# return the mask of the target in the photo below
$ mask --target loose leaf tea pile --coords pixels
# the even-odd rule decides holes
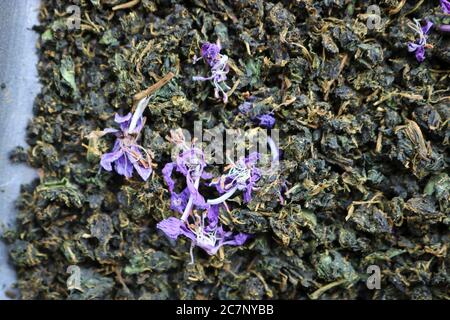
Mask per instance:
[[[40,13],[39,68],[42,89],[34,106],[35,116],[28,128],[29,150],[17,149],[10,155],[13,161],[26,161],[38,170],[39,180],[22,188],[16,229],[4,232],[4,240],[10,244],[10,257],[18,272],[18,285],[23,299],[372,299],[449,299],[449,213],[450,179],[448,173],[450,78],[449,14],[443,10],[446,1],[354,1],[170,0],[72,0],[81,12],[80,30],[68,28],[67,0],[43,0]],[[220,206],[220,223],[229,233],[251,235],[243,245],[221,247],[214,256],[196,248],[192,254],[190,240],[184,236],[172,241],[156,225],[177,214],[171,207],[171,196],[162,171],[171,160],[171,129],[180,128],[192,131],[194,121],[202,121],[203,128],[240,129],[250,133],[260,127],[279,129],[280,168],[277,173],[258,179],[249,199],[243,200],[241,191],[227,200],[228,207]],[[117,127],[114,114],[125,116],[147,95],[149,104],[142,114],[146,117],[138,142],[151,153],[151,159],[135,170],[148,170],[128,177],[101,168],[100,157],[112,150],[115,135],[94,136],[92,132]],[[220,44],[220,54],[229,60],[218,62],[198,60],[204,43]],[[380,267],[380,289],[372,290],[367,285],[369,265]],[[80,267],[80,284],[68,286],[69,267]],[[207,170],[218,178],[224,168],[216,165]],[[199,189],[210,198],[219,196],[203,185]],[[379,15],[370,10],[369,4],[378,4]],[[172,73],[174,77],[146,91]],[[173,180],[182,181],[183,175],[174,172]],[[204,80],[212,75],[217,81]]]

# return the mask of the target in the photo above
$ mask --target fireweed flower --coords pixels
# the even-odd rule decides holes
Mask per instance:
[[[220,58],[220,54],[221,46],[219,41],[217,44],[207,43],[209,42],[202,44],[201,51],[201,57],[199,58],[194,57],[195,61],[195,62],[203,58],[209,65],[209,66],[213,67],[217,62]]]
[[[252,197],[252,191],[256,189],[255,185],[260,179],[262,174],[260,169],[255,166],[260,156],[257,152],[253,152],[247,157],[239,159],[236,163],[231,164],[227,169],[227,173],[223,175],[218,179],[213,180],[210,185],[215,185],[217,190],[223,195],[218,198],[207,200],[207,203],[211,205],[215,205],[223,202],[229,198],[238,190],[244,191],[244,202],[246,203],[250,201]]]
[[[220,247],[227,245],[238,246],[244,244],[249,236],[242,233],[234,234],[231,232],[226,232],[219,224],[219,209],[218,205],[210,205],[198,191],[199,184],[201,179],[211,179],[211,175],[204,172],[206,165],[203,151],[193,144],[189,145],[184,141],[184,137],[180,131],[172,131],[170,140],[175,143],[180,150],[174,162],[166,164],[163,170],[163,176],[168,186],[171,196],[171,209],[176,211],[182,214],[180,218],[174,217],[170,217],[159,222],[157,226],[169,239],[176,240],[181,234],[191,240],[191,248],[190,252],[192,264],[194,260],[193,251],[193,247],[199,247],[205,251],[210,255],[216,254]],[[175,186],[175,181],[172,177],[174,170],[184,175],[187,187],[179,194],[174,192]],[[207,213],[198,214],[199,210],[206,210]],[[257,159],[251,160],[255,162]]]
[[[220,248],[225,245],[238,246],[243,245],[249,237],[249,235],[242,233],[234,234],[231,232],[225,232],[219,224],[219,206],[210,206],[207,211],[206,215],[203,211],[202,215],[196,214],[188,221],[171,217],[162,221],[157,224],[157,228],[164,232],[171,239],[176,240],[178,236],[183,235],[191,240],[191,248],[190,252],[191,258],[191,263],[194,263],[193,250],[194,247],[199,247],[210,255],[215,255]]]
[[[201,179],[211,179],[211,174],[204,172],[206,164],[203,151],[193,145],[189,146],[179,138],[179,134],[172,132],[173,141],[177,143],[177,147],[181,149],[175,161],[166,164],[162,171],[165,180],[171,194],[171,208],[183,214],[181,220],[186,221],[194,205],[201,208],[206,208],[207,204],[204,198],[199,192],[198,190]],[[179,194],[174,191],[175,181],[171,178],[174,170],[184,175],[186,183],[186,188]]]
[[[211,75],[208,77],[198,76],[194,76],[193,79],[195,81],[212,81],[214,85],[215,89],[215,97],[220,99],[220,93],[222,93],[222,98],[224,103],[227,103],[228,97],[225,91],[231,89],[225,82],[229,69],[228,60],[228,56],[220,54],[221,46],[219,40],[217,44],[207,43],[203,43],[201,50],[201,56],[208,64],[211,68]],[[194,57],[194,62],[198,61],[200,58]]]
[[[101,134],[105,134],[112,133],[117,137],[111,152],[102,155],[100,163],[103,168],[108,171],[112,171],[112,166],[114,163],[114,168],[117,173],[131,179],[134,169],[140,176],[145,181],[149,178],[152,172],[152,157],[149,151],[140,146],[137,142],[146,119],[142,117],[143,110],[148,102],[148,97],[140,102],[134,114],[129,113],[125,116],[115,115],[115,122],[119,124],[120,130],[112,128],[106,128]]]
[[[427,20],[426,23],[423,27],[418,20],[414,19],[415,24],[410,24],[410,28],[414,31],[419,35],[419,39],[415,42],[408,42],[408,52],[415,52],[416,59],[420,62],[425,61],[425,48],[431,46],[427,44],[428,33],[433,25],[433,23]]]
[[[275,119],[271,113],[266,113],[268,114],[263,114],[256,117],[255,120],[257,120],[259,122],[259,126],[266,128],[271,129],[274,127],[275,123]]]
[[[215,186],[218,192],[222,194],[221,196],[215,199],[208,199],[207,202],[210,205],[216,205],[224,202],[232,196],[238,190],[244,191],[244,203],[250,202],[252,198],[252,191],[257,190],[255,186],[262,176],[264,172],[256,166],[257,163],[260,158],[260,154],[256,152],[252,152],[248,157],[239,159],[240,160],[226,168],[227,173],[216,179],[212,180],[210,186]],[[278,148],[271,137],[267,137],[267,142],[271,151],[271,171],[276,169],[279,163],[280,153]]]

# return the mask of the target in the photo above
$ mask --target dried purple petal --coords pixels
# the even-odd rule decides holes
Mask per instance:
[[[430,21],[426,20],[425,23],[425,25],[421,27],[421,29],[424,35],[427,35],[433,26],[433,23]]]
[[[164,232],[168,237],[174,240],[176,240],[181,233],[182,233],[181,228],[184,224],[185,223],[181,220],[174,217],[170,217],[164,220],[163,220],[157,224],[157,228]]]
[[[162,171],[165,180],[171,193],[171,205],[172,209],[183,213],[181,219],[186,221],[194,205],[198,207],[198,208],[205,209],[209,206],[198,190],[200,179],[210,179],[210,174],[203,172],[206,165],[204,154],[202,150],[193,146],[189,147],[176,133],[173,133],[173,140],[183,151],[179,154],[174,162],[166,164]],[[179,195],[174,192],[175,182],[172,178],[173,169],[185,176],[186,187],[182,194]]]
[[[102,155],[100,163],[103,168],[108,171],[112,171],[112,163],[113,163],[119,159],[123,155],[123,151],[120,147],[120,143],[117,139],[113,148],[112,152]]]
[[[169,163],[167,163],[164,167],[162,171],[163,177],[165,181],[168,186],[170,192],[173,192],[175,184],[175,182],[171,177],[173,171],[176,166],[177,165],[173,162]]]
[[[224,241],[223,245],[227,245],[240,246],[244,244],[250,237],[250,235],[242,233],[239,233],[231,237],[231,239]]]
[[[446,0],[440,0],[440,3],[442,11],[446,14],[450,14],[450,1]]]
[[[248,236],[240,233],[234,236],[232,232],[224,232],[222,226],[218,226],[218,218],[219,210],[218,206],[211,206],[208,212],[207,218],[204,213],[201,217],[197,216],[193,225],[192,224],[187,226],[188,228],[187,232],[191,232],[191,239],[194,238],[193,245],[201,248],[210,255],[216,254],[220,247],[227,245],[238,246],[243,245],[248,238]]]
[[[203,171],[206,166],[206,163],[204,159],[204,155],[202,150],[194,147],[192,147],[177,157],[176,163],[177,167],[177,171],[183,174],[186,178],[186,183],[192,199],[192,204],[199,206],[207,206],[203,196],[198,192],[198,183],[203,174]]]
[[[232,196],[236,190],[244,190],[244,202],[246,203],[250,201],[252,197],[252,192],[255,188],[255,185],[261,177],[261,170],[255,166],[259,158],[259,154],[257,152],[253,152],[248,157],[241,159],[234,163],[227,173],[220,178],[214,181],[209,185],[215,185],[218,191],[225,194],[216,199],[211,199],[207,201],[210,205],[219,204]]]
[[[133,168],[134,168],[132,164],[129,160],[127,156],[128,155],[124,153],[115,163],[115,169],[118,174],[121,175],[125,176],[127,178],[131,178],[133,173]]]
[[[275,123],[275,118],[270,114],[265,114],[261,115],[256,117],[258,118],[256,118],[259,122],[259,126],[266,128],[271,129],[274,127]]]
[[[212,81],[215,88],[214,93],[216,98],[220,98],[220,95],[222,95],[223,102],[227,104],[228,98],[227,93],[224,91],[231,89],[225,82],[227,79],[227,74],[229,71],[228,56],[220,54],[220,43],[216,44],[206,43],[202,45],[201,54],[202,56],[211,68],[211,75],[208,77],[198,76],[194,76],[192,79],[195,81]]]
[[[175,211],[176,211],[182,214],[185,209],[188,202],[189,195],[189,191],[186,187],[182,192],[178,194],[179,193],[172,192],[171,197],[171,204],[170,208]]]
[[[203,213],[201,216],[196,215],[190,219],[194,220],[189,222],[173,217],[163,220],[157,224],[157,228],[161,230],[171,239],[175,240],[182,234],[192,241],[191,249],[192,262],[193,258],[192,248],[197,246],[202,249],[210,255],[214,255],[223,245],[239,246],[244,244],[250,236],[243,233],[234,234],[231,232],[225,232],[221,226],[219,226],[219,210],[218,206],[209,206],[207,214]]]
[[[419,39],[414,43],[412,42],[408,43],[408,51],[411,52],[415,52],[416,59],[420,62],[424,61],[425,59],[425,49],[427,45],[427,35],[431,29],[433,25],[434,24],[430,21],[426,21],[425,25],[423,27],[418,20],[413,20],[415,21],[415,25],[410,25],[411,28],[419,35]]]
[[[103,154],[99,163],[106,171],[112,171],[114,165],[115,170],[119,175],[123,175],[127,178],[131,178],[135,169],[137,172],[144,181],[148,180],[152,172],[151,159],[150,153],[147,151],[137,143],[138,136],[144,125],[144,119],[140,115],[136,121],[136,127],[132,130],[130,130],[130,124],[134,116],[129,112],[126,116],[121,116],[118,114],[115,115],[115,122],[120,125],[120,130],[109,128],[106,129],[101,133],[106,134],[111,133],[115,134],[116,138],[113,149],[110,153]]]
[[[202,45],[201,50],[201,55],[206,61],[210,66],[213,66],[218,58],[221,50],[220,42],[216,44],[215,44],[207,42]]]

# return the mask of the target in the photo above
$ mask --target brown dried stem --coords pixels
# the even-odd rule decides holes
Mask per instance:
[[[134,95],[134,99],[135,101],[139,101],[144,98],[150,95],[158,90],[170,81],[175,75],[174,73],[170,72],[169,72],[162,78],[157,82],[146,89]]]

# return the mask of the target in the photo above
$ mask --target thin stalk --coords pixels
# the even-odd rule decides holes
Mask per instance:
[[[212,199],[207,200],[207,203],[211,205],[214,205],[222,203],[231,197],[237,189],[237,186],[235,186],[232,188],[224,194],[218,198]]]
[[[130,134],[134,130],[140,117],[141,117],[144,111],[147,106],[150,99],[150,97],[146,97],[140,100],[134,113],[133,114],[128,131]]]
[[[193,205],[193,197],[194,196],[190,195],[188,202],[181,218],[182,221],[186,221],[189,216],[190,213]],[[198,189],[200,181],[200,177],[199,177],[195,180],[194,185],[194,186],[197,190]]]

